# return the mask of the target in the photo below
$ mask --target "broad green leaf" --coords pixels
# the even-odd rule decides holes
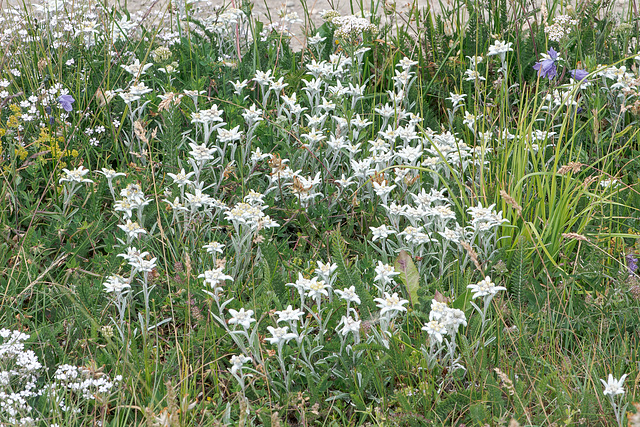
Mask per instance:
[[[401,250],[394,264],[395,269],[401,273],[398,277],[404,284],[412,306],[418,303],[419,273],[410,255],[405,250]]]

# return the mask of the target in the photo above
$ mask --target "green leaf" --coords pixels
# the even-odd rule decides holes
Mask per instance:
[[[354,286],[362,301],[361,308],[364,312],[372,313],[377,311],[375,302],[367,290],[362,282],[360,272],[352,266],[348,264],[347,257],[347,248],[346,243],[342,237],[340,229],[339,228],[332,232],[331,244],[332,252],[332,256],[338,267],[337,272],[338,277],[343,284],[347,287]]]
[[[410,255],[405,250],[401,250],[394,263],[395,270],[401,272],[399,278],[404,284],[412,306],[418,303],[419,273]]]

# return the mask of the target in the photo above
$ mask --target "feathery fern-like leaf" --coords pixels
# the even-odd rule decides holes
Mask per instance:
[[[331,247],[334,260],[338,267],[337,271],[338,277],[345,287],[349,287],[354,286],[362,302],[361,309],[370,313],[376,310],[374,301],[362,282],[360,276],[357,272],[352,272],[347,261],[347,248],[346,243],[342,237],[339,230],[337,230],[332,233],[331,240]]]

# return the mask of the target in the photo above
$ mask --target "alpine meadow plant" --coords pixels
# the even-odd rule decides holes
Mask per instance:
[[[637,375],[639,282],[637,272],[640,194],[638,185],[639,47],[632,9],[609,3],[522,5],[512,8],[503,0],[405,5],[377,2],[317,10],[308,2],[275,9],[248,1],[211,5],[199,0],[132,10],[110,4],[46,0],[5,7],[0,18],[0,45],[5,53],[0,73],[1,235],[0,424],[5,425],[405,425],[636,425]],[[600,365],[625,375],[603,380]]]

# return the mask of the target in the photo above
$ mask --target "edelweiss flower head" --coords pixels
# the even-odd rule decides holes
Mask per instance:
[[[445,317],[447,312],[450,309],[446,303],[437,301],[436,299],[432,299],[431,308],[429,315],[430,320],[439,320]]]
[[[331,277],[338,267],[336,263],[332,263],[328,262],[323,264],[321,261],[317,261],[318,268],[315,269],[315,273],[319,274],[324,281],[329,281]]]
[[[108,276],[106,281],[103,284],[105,292],[110,293],[121,294],[125,292],[126,290],[130,289],[130,279],[126,279],[119,275],[114,275],[112,276]]]
[[[272,345],[280,345],[285,343],[292,339],[297,338],[297,334],[288,332],[288,326],[275,328],[271,326],[268,326],[267,329],[273,336],[265,339]]]
[[[142,234],[147,234],[146,230],[140,226],[137,222],[133,222],[129,218],[125,224],[118,224],[118,227],[122,230],[127,234],[128,238],[133,239],[137,237]]]
[[[171,173],[167,173],[167,175],[173,179],[174,183],[175,183],[180,187],[182,187],[188,184],[191,184],[191,181],[188,179],[196,173],[192,171],[193,172],[186,173],[184,168],[182,168],[180,172],[176,174]]]
[[[326,37],[323,37],[318,33],[312,37],[311,36],[308,40],[308,44],[314,46],[319,44],[326,40]]]
[[[283,322],[294,321],[299,321],[304,314],[300,309],[293,309],[290,304],[285,310],[279,311],[274,312],[278,317],[277,323]]]
[[[227,275],[222,272],[222,267],[219,268],[205,271],[204,273],[199,275],[198,278],[203,278],[205,282],[213,287],[217,285],[220,282],[227,280],[233,280],[232,276]]]
[[[224,249],[225,245],[218,242],[213,241],[208,244],[203,246],[203,247],[208,253],[213,254],[218,253],[222,254]]]
[[[232,368],[231,369],[231,373],[235,375],[238,371],[242,369],[243,365],[247,362],[251,360],[251,358],[243,355],[235,355],[231,357]]]
[[[447,335],[447,331],[445,325],[441,323],[437,320],[432,320],[420,328],[428,333],[431,340],[434,340],[440,343],[443,341],[443,335]]]
[[[419,61],[414,61],[405,56],[401,59],[397,65],[397,67],[401,67],[404,70],[408,71],[413,65],[417,65]]]
[[[144,259],[140,258],[136,259],[129,259],[129,265],[133,267],[137,271],[145,273],[150,273],[155,269],[156,265],[157,258],[154,257],[149,260]]]
[[[496,40],[493,45],[489,47],[489,51],[487,55],[488,56],[500,55],[503,59],[507,52],[513,51],[512,47],[512,42],[507,42]]]
[[[377,305],[381,310],[380,315],[383,316],[387,313],[390,313],[392,316],[401,311],[407,311],[406,307],[403,306],[408,303],[408,300],[399,298],[398,293],[394,293],[391,295],[385,291],[382,298],[375,298],[374,301],[379,303]]]
[[[355,334],[359,334],[361,324],[361,320],[357,320],[350,316],[342,316],[341,320],[338,326],[342,325],[342,328],[337,331],[342,335],[345,336],[350,332]]]
[[[604,395],[608,395],[613,397],[624,394],[625,392],[623,384],[628,374],[624,374],[620,379],[615,379],[612,374],[609,374],[607,381],[600,379],[600,380],[605,388],[603,392]]]
[[[97,172],[103,175],[104,175],[106,179],[110,181],[117,177],[122,176],[126,176],[126,174],[125,173],[117,172],[115,170],[107,168],[103,168],[99,171]]]
[[[386,285],[394,281],[393,277],[400,274],[399,272],[396,272],[394,267],[388,264],[384,264],[380,261],[378,261],[378,265],[375,269],[376,275],[374,279],[376,281],[378,281]]]
[[[492,281],[490,277],[486,276],[484,279],[476,284],[471,284],[466,287],[473,292],[473,299],[478,297],[491,296],[495,295],[498,291],[502,290],[506,290],[506,288],[502,286],[496,286]]]
[[[241,325],[245,329],[249,328],[252,323],[256,321],[253,317],[254,311],[252,310],[246,310],[242,308],[238,311],[233,309],[229,309],[229,313],[232,315],[231,319],[229,319],[228,323],[231,324]]]
[[[324,294],[324,296],[328,297],[328,292],[327,289],[331,288],[323,280],[319,280],[315,277],[307,282],[307,286],[308,296],[311,298],[321,298]]]
[[[384,240],[390,235],[395,233],[393,229],[386,228],[388,227],[384,224],[378,227],[370,227],[370,229],[373,235],[372,240],[374,242],[379,239]]]
[[[63,169],[66,175],[60,178],[59,183],[65,182],[80,183],[93,183],[92,179],[84,178],[85,175],[89,173],[89,170],[85,168],[82,165],[77,168],[73,170]]]
[[[340,296],[343,300],[350,302],[353,302],[358,305],[362,302],[361,301],[355,290],[355,286],[351,286],[350,288],[345,288],[342,290],[335,290],[335,293]]]
[[[451,101],[454,109],[461,103],[463,103],[467,95],[465,94],[457,94],[450,92],[450,97],[445,99]]]
[[[130,65],[121,65],[122,68],[137,78],[140,75],[145,73],[145,71],[153,65],[152,63],[142,64],[140,63],[139,59],[136,59],[134,63]]]

